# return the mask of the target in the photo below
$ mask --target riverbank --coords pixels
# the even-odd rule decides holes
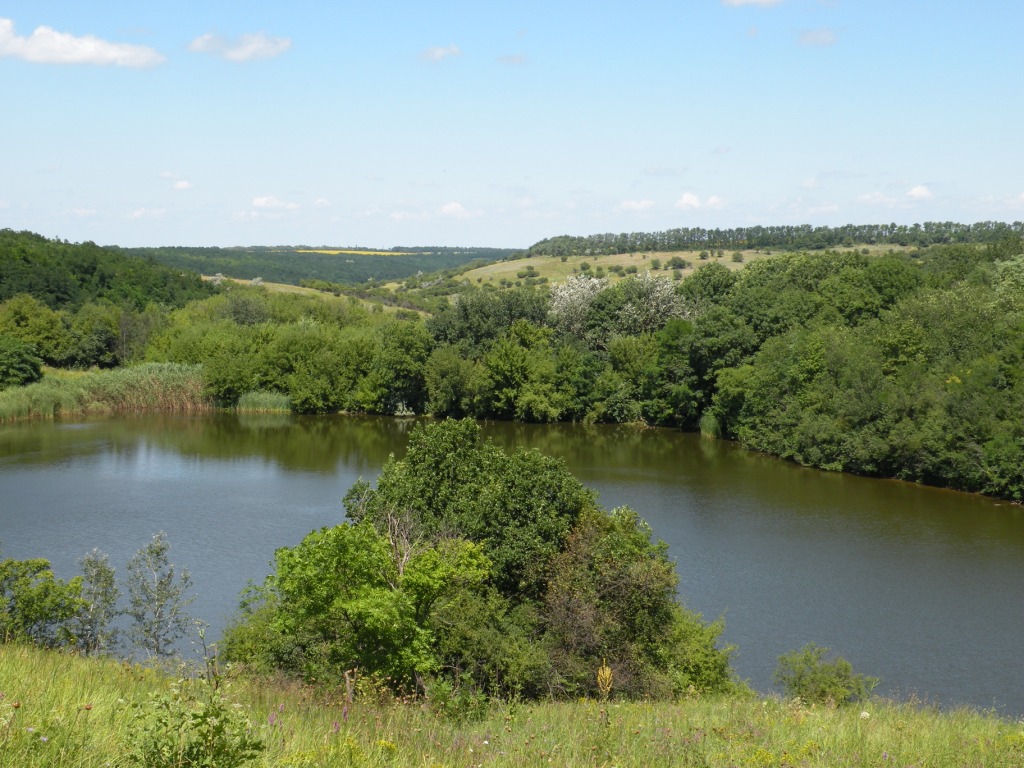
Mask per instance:
[[[365,692],[346,706],[343,693],[330,697],[294,683],[229,677],[220,681],[225,710],[263,745],[250,766],[316,767],[341,764],[359,766],[645,766],[985,766],[991,768],[1018,766],[1024,762],[1024,724],[965,709],[945,713],[926,707],[875,700],[861,706],[837,709],[755,696],[696,698],[670,704],[616,703],[585,700],[568,704],[484,704],[479,707],[453,698],[403,702]],[[30,647],[0,644],[0,767],[89,768],[123,764],[129,753],[156,734],[156,714],[191,710],[217,700],[204,682],[107,659],[88,659]],[[151,727],[139,728],[138,712]]]
[[[214,410],[213,402],[203,393],[201,366],[170,363],[147,363],[139,365],[107,370],[69,371],[50,369],[41,381],[26,386],[9,388],[0,393],[0,423],[37,419],[75,418],[91,415],[156,412],[200,413]]]

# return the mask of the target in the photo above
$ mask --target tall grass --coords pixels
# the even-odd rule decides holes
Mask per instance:
[[[764,768],[832,766],[969,766],[1004,768],[1024,766],[1024,724],[969,710],[947,711],[877,700],[858,708],[815,707],[769,697],[697,698],[675,703],[616,703],[594,702],[491,705],[476,722],[461,722],[437,713],[429,704],[363,696],[350,705],[292,682],[228,680],[222,688],[266,748],[252,765],[309,768],[333,766],[484,766],[519,768],[527,766],[758,766]],[[55,768],[118,766],[140,737],[131,720],[132,705],[175,686],[196,690],[201,687],[152,670],[108,660],[85,659],[30,647],[0,645],[0,766],[51,766]]]
[[[291,402],[288,396],[280,393],[263,391],[256,391],[243,394],[239,399],[236,411],[247,413],[291,413]]]
[[[28,419],[49,419],[97,414],[158,411],[171,412],[199,412],[213,410],[212,402],[204,396],[200,366],[169,363],[149,363],[141,365],[103,371],[76,372],[48,371],[41,381],[27,386],[8,389],[0,393],[0,422]]]

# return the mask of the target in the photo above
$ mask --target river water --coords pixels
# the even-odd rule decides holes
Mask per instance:
[[[1024,508],[950,491],[805,469],[722,442],[666,430],[487,423],[484,433],[503,448],[536,448],[560,458],[586,484],[596,489],[606,509],[628,504],[646,518],[678,564],[683,602],[709,619],[725,616],[724,641],[738,647],[733,666],[758,690],[768,691],[777,655],[811,642],[834,648],[863,672],[883,678],[877,692],[906,698],[912,695],[945,706],[993,707],[1010,716],[1024,714]],[[79,558],[94,547],[106,551],[121,574],[130,556],[157,531],[168,532],[174,563],[191,571],[197,597],[191,612],[209,623],[215,637],[230,618],[246,582],[264,578],[276,547],[295,545],[308,531],[343,520],[342,496],[358,477],[373,481],[390,452],[401,456],[413,421],[379,418],[216,415],[205,417],[156,416],[0,427],[0,552],[4,558],[48,557],[59,577],[75,576]]]

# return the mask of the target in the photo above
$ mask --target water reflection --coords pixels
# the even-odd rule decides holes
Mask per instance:
[[[597,490],[605,508],[627,504],[637,509],[668,544],[678,564],[686,603],[710,617],[727,616],[726,640],[740,646],[736,668],[758,688],[768,688],[776,656],[811,641],[839,649],[861,670],[882,677],[884,691],[913,691],[951,703],[1004,706],[1007,712],[1024,714],[1024,666],[1019,664],[1024,619],[1024,509],[961,493],[809,470],[720,442],[664,430],[569,425],[543,426],[486,423],[484,435],[505,449],[534,448],[563,459],[571,471]],[[49,557],[61,576],[77,572],[76,560],[94,546],[106,550],[119,568],[156,530],[168,531],[177,563],[191,568],[200,596],[194,608],[218,630],[229,616],[247,579],[262,579],[276,547],[295,544],[307,531],[340,521],[342,495],[359,476],[373,480],[390,453],[402,455],[415,419],[217,415],[209,417],[154,416],[61,424],[0,426],[0,538],[9,557]]]

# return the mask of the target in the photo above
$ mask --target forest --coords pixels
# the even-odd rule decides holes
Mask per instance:
[[[776,254],[734,270],[712,260],[679,281],[642,272],[614,282],[580,273],[559,284],[505,287],[468,285],[431,315],[383,312],[353,299],[269,293],[260,288],[234,285],[176,308],[157,297],[142,311],[105,301],[50,307],[53,295],[33,286],[0,304],[0,381],[25,384],[40,376],[39,362],[52,366],[110,366],[145,362],[196,365],[205,395],[220,407],[234,407],[256,393],[298,413],[426,414],[539,422],[572,421],[632,423],[697,430],[811,466],[946,486],[1020,501],[1024,496],[1024,333],[1024,249],[1020,235],[1007,233],[987,244],[946,244],[873,256],[854,249]]]

